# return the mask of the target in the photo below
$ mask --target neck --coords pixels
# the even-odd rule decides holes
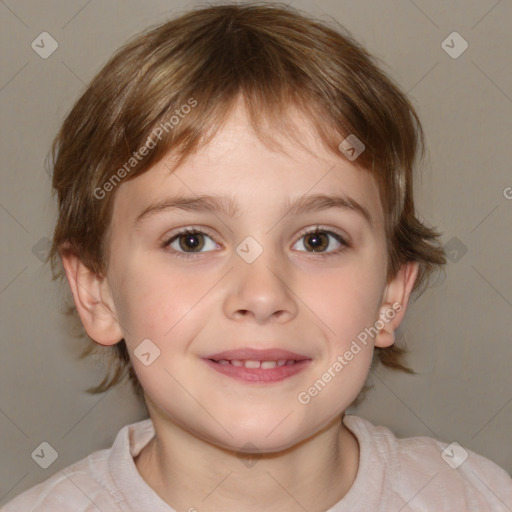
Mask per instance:
[[[166,503],[177,510],[199,510],[203,512],[223,511],[228,512],[259,512],[263,510],[270,512],[279,512],[307,510],[313,512],[325,511],[343,498],[355,480],[359,459],[359,447],[356,437],[342,424],[342,416],[336,418],[313,436],[284,451],[261,454],[241,454],[215,445],[197,437],[176,424],[152,414],[156,435],[135,460],[137,468],[142,477]]]

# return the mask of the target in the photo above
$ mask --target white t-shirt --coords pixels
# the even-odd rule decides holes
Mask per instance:
[[[491,461],[471,451],[426,437],[397,439],[388,428],[374,425],[363,418],[353,415],[345,415],[344,423],[357,437],[360,447],[359,467],[354,483],[342,500],[326,512],[424,512],[512,512],[512,480],[507,472]],[[5,512],[176,512],[164,502],[140,476],[133,460],[154,435],[152,420],[148,419],[122,428],[111,448],[95,452],[86,458],[60,471],[44,482],[22,493],[3,508]],[[199,496],[196,510],[201,510]],[[467,452],[467,459],[462,462]]]

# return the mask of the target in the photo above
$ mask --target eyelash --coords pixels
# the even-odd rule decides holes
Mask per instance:
[[[320,252],[298,251],[301,252],[306,252],[323,258],[338,255],[344,252],[352,246],[339,234],[333,231],[316,225],[316,228],[303,230],[300,234],[298,240],[307,235],[321,233],[332,235],[341,244],[341,247],[333,251],[324,253]],[[161,244],[161,247],[166,249],[170,252],[178,257],[188,260],[196,257],[196,256],[205,253],[197,252],[193,252],[189,253],[177,251],[173,249],[169,250],[170,244],[183,235],[190,234],[195,235],[199,234],[208,236],[213,241],[213,237],[207,233],[199,229],[193,227],[189,227],[175,233],[169,238]]]

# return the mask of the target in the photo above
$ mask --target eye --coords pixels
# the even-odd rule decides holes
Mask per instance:
[[[202,248],[213,250],[221,247],[207,234],[201,231],[192,228],[187,228],[176,233],[169,239],[162,243],[162,247],[169,247],[178,257],[191,257],[193,254],[202,252]]]
[[[332,231],[321,229],[318,225],[316,228],[302,233],[299,241],[295,245],[301,243],[306,248],[305,252],[322,253],[326,253],[325,256],[329,256],[337,254],[347,249],[349,245],[341,235]],[[336,246],[333,251],[333,245]],[[330,247],[331,251],[327,251]]]
[[[210,235],[198,229],[189,227],[175,233],[160,245],[178,257],[185,258],[192,258],[199,254],[221,248],[221,246],[214,241]],[[300,235],[299,241],[294,244],[293,248],[300,243],[306,250],[298,249],[300,252],[304,252],[315,253],[319,256],[323,257],[336,255],[351,247],[340,234],[327,229],[323,229],[318,226],[316,228],[305,231]]]

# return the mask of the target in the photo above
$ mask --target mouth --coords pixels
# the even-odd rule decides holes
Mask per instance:
[[[258,350],[250,349],[242,349],[240,350],[232,350],[210,355],[202,359],[213,369],[226,376],[247,382],[256,383],[268,383],[281,381],[295,375],[307,367],[312,360],[307,356],[279,349]]]

